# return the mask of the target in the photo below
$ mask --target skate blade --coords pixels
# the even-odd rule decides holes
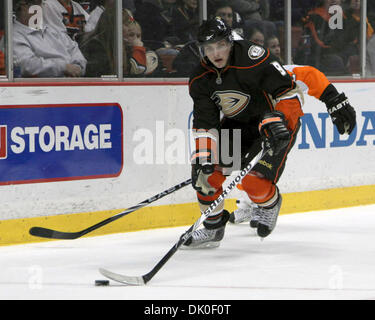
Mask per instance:
[[[204,243],[197,245],[190,245],[188,246],[184,245],[180,247],[181,250],[185,250],[202,249],[207,249],[216,248],[220,246],[220,241],[212,241]]]

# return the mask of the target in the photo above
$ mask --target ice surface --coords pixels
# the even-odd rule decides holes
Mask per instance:
[[[228,299],[245,300],[256,299],[375,299],[375,205],[279,216],[276,230],[262,242],[249,227],[247,223],[227,226],[225,238],[218,249],[179,250],[145,287],[125,286],[111,281],[108,287],[94,287],[95,279],[103,279],[98,270],[99,266],[127,275],[142,275],[150,271],[179,238],[188,227],[170,228],[61,241],[54,241],[14,246],[0,247],[0,299],[124,299],[128,300],[177,299]]]

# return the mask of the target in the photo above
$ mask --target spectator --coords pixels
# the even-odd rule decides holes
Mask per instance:
[[[242,37],[244,37],[244,33],[243,26],[244,28],[244,23],[241,17],[238,13],[233,11],[233,9],[227,0],[220,0],[220,1],[216,1],[212,2],[211,3],[212,8],[209,8],[209,11],[213,13],[211,16],[213,17],[218,16],[222,18],[228,26],[232,28],[233,32],[234,31]]]
[[[96,0],[90,4],[89,11],[90,16],[89,20],[93,27],[94,28],[95,28],[98,22],[100,17],[105,10],[109,8],[113,8],[115,5],[115,0]]]
[[[127,10],[124,10],[123,19],[123,32],[124,48],[129,58],[129,61],[127,70],[124,70],[124,75],[142,75],[140,74],[148,75],[152,74],[156,70],[158,66],[158,57],[154,51],[147,51],[142,41],[142,30],[140,25]]]
[[[346,44],[340,54],[344,60],[348,62],[348,68],[351,73],[359,73],[360,71],[359,61],[360,47],[360,38],[361,26],[360,17],[361,15],[360,10],[361,4],[361,0],[349,0],[347,9],[345,10],[344,29],[346,30],[345,34],[345,38]],[[375,53],[373,45],[374,41],[372,39],[374,35],[374,28],[370,23],[368,18],[366,21],[366,40],[368,43],[367,51],[371,58]]]
[[[269,49],[271,54],[272,54],[279,59],[280,64],[284,64],[284,62],[281,56],[281,49],[279,40],[277,36],[271,36],[271,37],[267,39],[265,46],[265,47]]]
[[[112,8],[105,11],[102,15],[95,30],[82,43],[82,50],[88,61],[86,76],[90,77],[116,76],[115,47],[115,10]],[[158,58],[154,52],[146,52],[141,39],[141,30],[140,26],[134,19],[128,10],[123,10],[123,74],[128,75],[151,74],[157,70],[158,62]]]
[[[244,20],[245,28],[244,26],[246,36],[248,29],[256,27],[255,28],[259,29],[268,37],[277,33],[276,25],[271,21],[267,20],[269,17],[269,4],[268,0],[231,0],[231,5],[234,11],[239,13]]]
[[[176,0],[144,0],[135,2],[136,10],[134,17],[142,27],[143,39],[147,46],[154,50],[165,46],[163,42],[170,39],[168,38],[173,37],[171,23],[172,13]]]
[[[295,60],[297,64],[310,65],[320,69],[328,75],[336,75],[336,76],[348,74],[345,58],[340,55],[345,48],[347,39],[346,28],[330,28],[329,23],[331,16],[328,10],[331,5],[341,5],[341,0],[321,0],[316,7],[309,11],[307,16],[304,19],[304,34],[302,38],[303,39],[299,50],[297,50]]]
[[[13,30],[13,44],[15,67],[20,68],[20,76],[25,77],[79,77],[84,75],[86,65],[86,61],[78,47],[77,43],[70,39],[66,34],[60,33],[48,26],[43,26],[39,20],[34,26],[30,26],[29,22],[35,13],[29,13],[29,8],[33,5],[41,5],[42,0],[13,0],[16,17]]]
[[[301,22],[301,19],[306,16],[309,10],[316,6],[316,0],[292,0],[292,24],[295,25]],[[269,19],[272,21],[284,22],[284,0],[269,0],[269,4],[272,9],[270,13]]]
[[[189,77],[192,70],[196,66],[200,59],[200,55],[198,46],[196,41],[194,40],[185,44],[176,57],[173,62],[173,69],[176,70],[176,76],[183,77]]]
[[[0,34],[0,76],[4,75],[6,74],[5,67],[5,58],[4,49],[5,51],[4,44],[4,39],[3,34]],[[2,30],[0,33],[3,33]]]
[[[3,15],[0,14],[0,76],[1,76],[6,74],[5,67],[5,56],[4,51],[5,53],[4,36],[4,24]],[[4,4],[2,1],[0,4],[0,12],[4,12]]]
[[[370,25],[375,25],[375,2],[373,1],[367,1],[367,14],[369,21],[372,24]]]
[[[45,0],[43,3],[43,18],[45,22],[57,30],[62,32],[66,32],[73,39],[79,42],[80,38],[83,33],[93,31],[104,9],[100,7],[91,14],[87,13],[80,4],[72,0]]]
[[[247,39],[259,45],[264,46],[265,44],[265,39],[264,35],[260,30],[255,28],[251,28],[249,31]]]
[[[195,39],[198,29],[199,23],[198,0],[177,0],[177,5],[174,9],[172,13],[172,18],[171,23],[172,25],[173,35],[177,36],[180,44],[184,44]]]
[[[136,13],[136,9],[135,5],[134,0],[122,0],[122,5],[123,9],[127,9],[128,10],[134,15],[135,11]]]

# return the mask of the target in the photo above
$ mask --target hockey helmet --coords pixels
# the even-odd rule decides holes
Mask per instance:
[[[197,36],[198,44],[201,50],[204,45],[212,43],[225,39],[232,44],[233,40],[232,29],[219,17],[214,18],[203,22],[199,28]],[[202,55],[203,51],[200,50]]]

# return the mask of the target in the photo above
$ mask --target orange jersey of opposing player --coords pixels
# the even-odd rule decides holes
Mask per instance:
[[[316,99],[320,99],[323,93],[330,83],[330,82],[327,78],[322,72],[315,68],[310,66],[292,65],[285,65],[283,66],[294,80],[299,86],[302,90],[305,93],[316,98]]]

